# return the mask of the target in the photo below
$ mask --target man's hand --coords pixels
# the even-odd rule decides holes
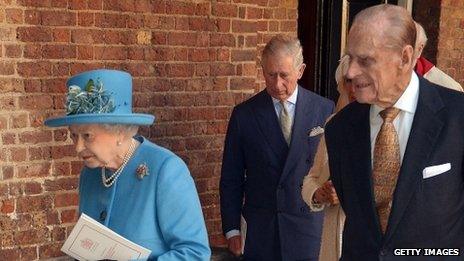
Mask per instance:
[[[339,204],[339,200],[336,193],[335,189],[332,183],[329,179],[329,181],[325,182],[321,187],[316,190],[313,196],[313,200],[315,203],[322,204],[326,204],[335,205]]]
[[[228,247],[229,251],[233,253],[236,256],[240,256],[242,253],[242,244],[241,242],[242,240],[240,235],[236,235],[238,236],[234,236],[228,239]]]

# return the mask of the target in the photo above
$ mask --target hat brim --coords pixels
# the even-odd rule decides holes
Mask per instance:
[[[80,114],[72,115],[61,117],[52,118],[45,120],[44,124],[47,126],[53,127],[68,126],[78,124],[111,124],[134,125],[152,125],[155,119],[154,115],[136,113],[128,114],[116,114],[112,113],[110,114]]]

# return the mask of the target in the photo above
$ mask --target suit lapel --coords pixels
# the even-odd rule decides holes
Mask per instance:
[[[314,120],[309,111],[317,112],[317,110],[311,106],[317,106],[312,103],[310,98],[306,92],[298,85],[298,94],[296,103],[295,112],[292,130],[292,134],[290,146],[287,158],[281,179],[282,181],[288,175],[293,167],[298,161],[296,158],[302,156],[301,150],[303,145],[306,145],[307,133],[306,134],[307,129],[306,126],[312,126]]]
[[[268,144],[272,151],[277,157],[280,161],[285,158],[288,152],[288,146],[282,133],[271,97],[265,90],[258,94],[256,106],[252,107],[254,112],[260,129]]]
[[[356,103],[354,105],[356,109],[350,122],[352,125],[352,132],[347,135],[348,142],[347,146],[346,157],[342,166],[342,170],[348,170],[349,175],[353,175],[354,184],[359,204],[360,204],[366,218],[367,225],[373,236],[380,241],[381,235],[380,224],[376,210],[372,182],[372,176],[370,128],[370,105]]]
[[[422,169],[427,166],[428,160],[434,148],[444,124],[436,114],[444,107],[444,105],[436,88],[425,81],[420,76],[419,95],[418,103],[401,168],[394,194],[392,210],[385,238],[385,243],[389,240],[397,227],[411,199],[422,179]]]

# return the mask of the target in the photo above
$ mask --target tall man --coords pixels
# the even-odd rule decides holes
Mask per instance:
[[[298,86],[297,81],[302,76],[305,66],[303,62],[302,49],[298,39],[286,36],[276,36],[269,41],[262,53],[262,66],[266,89],[234,108],[230,120],[226,137],[220,185],[222,223],[224,232],[229,243],[229,250],[238,255],[241,249],[240,218],[242,214],[247,222],[247,229],[244,256],[246,260],[317,260],[320,243],[322,217],[320,213],[310,213],[301,196],[302,181],[312,164],[315,151],[322,133],[320,126],[324,126],[325,119],[332,113],[334,106],[332,102]]]
[[[414,23],[407,11],[400,7],[389,5],[380,5],[363,10],[356,16],[348,37],[347,52],[351,60],[346,76],[352,83],[356,100],[335,116],[326,126],[326,139],[331,177],[346,215],[341,261],[405,260],[405,256],[395,256],[400,248],[461,248],[461,261],[464,242],[464,193],[463,170],[464,148],[464,97],[461,93],[438,86],[417,76],[413,71],[415,59],[413,54],[416,35]],[[440,257],[439,260],[456,260],[456,257]],[[413,260],[437,260],[429,256]]]

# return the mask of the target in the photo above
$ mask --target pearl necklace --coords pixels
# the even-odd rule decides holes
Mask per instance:
[[[135,151],[136,145],[138,142],[134,139],[132,139],[132,141],[127,152],[126,153],[123,159],[123,163],[122,164],[110,177],[106,178],[106,168],[102,166],[101,173],[102,181],[103,185],[107,188],[111,187],[115,182],[123,171],[125,167],[129,161]]]

